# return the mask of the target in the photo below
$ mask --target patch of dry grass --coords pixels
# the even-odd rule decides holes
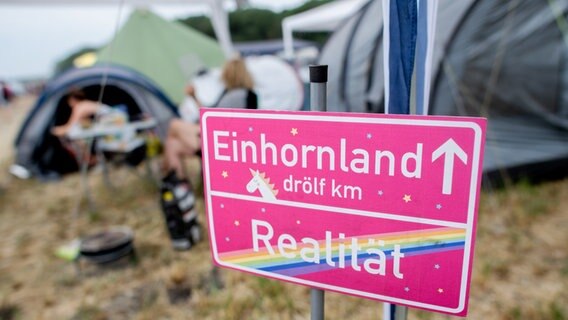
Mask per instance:
[[[5,314],[22,319],[309,319],[309,292],[307,288],[227,270],[213,270],[207,239],[189,252],[177,252],[172,249],[158,204],[157,192],[154,186],[122,168],[112,170],[115,190],[104,186],[100,173],[92,172],[89,179],[97,209],[92,213],[84,203],[77,219],[73,215],[80,186],[79,176],[71,175],[57,183],[45,184],[34,181],[17,181],[5,174],[11,156],[1,155],[0,161],[0,219],[0,315]],[[470,302],[470,319],[568,319],[568,180],[535,186],[521,184],[502,190],[482,193]],[[56,258],[53,253],[57,247],[89,232],[110,225],[127,225],[134,229],[138,261],[121,267],[107,269],[86,265],[82,265],[82,274],[78,275],[73,264]],[[381,317],[381,303],[333,293],[326,293],[326,319],[377,319]],[[190,288],[191,296],[186,302],[171,303],[167,291],[173,288]],[[449,319],[447,316],[410,309],[409,319]],[[0,140],[13,135],[15,126],[10,125],[11,130],[3,129]],[[202,200],[199,204],[201,222],[205,221]],[[23,119],[14,112],[11,116],[13,121]]]

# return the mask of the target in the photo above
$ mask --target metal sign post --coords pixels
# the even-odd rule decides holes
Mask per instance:
[[[408,308],[409,307],[388,303],[384,303],[383,306],[384,310],[383,315],[383,319],[388,320],[407,320]]]
[[[310,111],[326,111],[327,107],[327,77],[328,65],[315,65],[309,67],[310,75]],[[319,289],[311,289],[311,320],[324,320],[324,291]]]

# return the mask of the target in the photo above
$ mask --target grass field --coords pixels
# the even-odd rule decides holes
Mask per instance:
[[[34,180],[22,181],[11,178],[6,171],[13,158],[11,142],[33,99],[21,99],[9,108],[0,108],[0,208],[0,319],[309,319],[309,292],[307,288],[226,270],[213,270],[207,241],[203,241],[191,251],[179,252],[172,250],[159,207],[156,186],[124,169],[113,169],[114,190],[105,186],[100,173],[91,172],[90,181],[96,207],[92,212],[83,202],[78,216],[73,215],[80,190],[79,175],[71,175],[59,182],[44,184]],[[568,319],[568,180],[536,185],[522,183],[499,190],[484,190],[481,200],[468,319]],[[83,264],[79,275],[74,265],[54,256],[55,249],[79,236],[111,225],[126,225],[134,229],[138,262],[103,268]],[[326,319],[381,319],[381,303],[333,293],[326,293]],[[448,319],[452,317],[410,309],[409,319]],[[190,297],[173,304],[167,293],[178,292],[178,298],[191,289]],[[200,203],[200,219],[205,222],[202,200]]]

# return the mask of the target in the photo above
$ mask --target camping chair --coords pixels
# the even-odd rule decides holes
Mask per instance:
[[[62,143],[72,147],[82,175],[86,175],[86,170],[96,165],[102,168],[105,185],[112,187],[109,171],[109,163],[116,167],[123,166],[134,169],[147,158],[146,137],[150,136],[147,132],[156,126],[156,121],[149,119],[138,121],[130,121],[125,106],[118,105],[111,108],[106,108],[95,117],[94,122],[89,128],[82,129],[78,127],[70,131],[66,138],[62,139]],[[148,176],[154,181],[158,181],[148,164]],[[136,173],[136,169],[130,171]]]
[[[157,154],[149,152],[148,145],[154,143],[155,135],[148,131],[155,126],[155,122],[148,120],[129,122],[127,114],[122,112],[120,106],[112,109],[117,110],[101,116],[97,122],[97,125],[109,128],[109,134],[103,136],[98,138],[96,148],[99,160],[103,169],[103,174],[105,182],[108,186],[112,186],[109,175],[109,166],[106,164],[111,164],[116,167],[125,166],[132,172],[139,176],[135,169],[141,162],[145,162],[146,166],[146,177],[157,185],[158,181],[151,164]]]

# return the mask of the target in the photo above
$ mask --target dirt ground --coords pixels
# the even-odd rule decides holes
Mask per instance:
[[[21,98],[8,108],[0,108],[0,227],[0,319],[309,319],[309,289],[302,287],[226,270],[212,269],[207,239],[191,251],[179,252],[172,250],[158,204],[158,193],[155,185],[126,169],[118,168],[112,170],[113,189],[106,186],[97,172],[91,172],[89,180],[95,204],[94,211],[82,202],[78,215],[74,215],[80,190],[80,181],[78,175],[71,175],[58,182],[45,184],[34,180],[22,181],[11,177],[6,171],[13,160],[12,141],[34,98]],[[521,183],[502,190],[486,190],[482,193],[468,319],[568,319],[568,180],[534,186]],[[73,264],[55,256],[54,251],[60,246],[90,232],[112,225],[126,225],[134,229],[138,260],[104,268],[82,263],[79,269]],[[326,292],[326,319],[381,319],[382,303]],[[411,309],[408,319],[449,319],[453,317]],[[202,200],[199,204],[201,221],[205,221]]]

